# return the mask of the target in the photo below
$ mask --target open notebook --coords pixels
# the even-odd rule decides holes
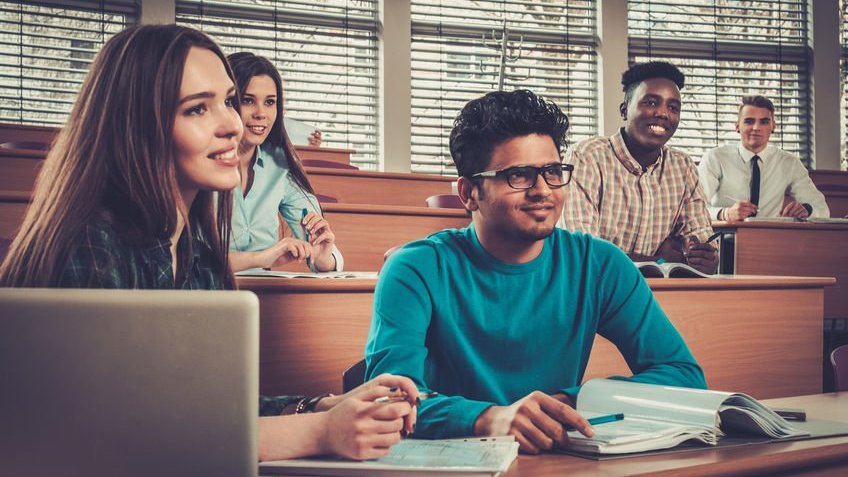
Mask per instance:
[[[658,263],[654,261],[649,261],[645,262],[633,262],[646,278],[710,278],[714,276],[706,274],[686,264],[673,262]]]
[[[434,440],[407,439],[393,446],[387,456],[377,459],[365,461],[353,461],[340,458],[327,457],[296,459],[266,462],[260,464],[260,475],[311,475],[356,477],[360,476],[441,477],[492,477],[507,470],[517,456],[519,446],[512,436],[504,437]]]
[[[694,440],[707,445],[716,445],[724,435],[757,435],[775,439],[804,436],[810,433],[795,428],[772,410],[746,394],[639,383],[629,381],[602,379],[592,379],[582,386],[577,398],[577,411],[586,418],[599,414],[623,413],[625,419],[594,426],[595,436],[589,439],[576,431],[570,431],[568,450],[592,454],[616,454],[640,452],[674,447],[686,441]]]

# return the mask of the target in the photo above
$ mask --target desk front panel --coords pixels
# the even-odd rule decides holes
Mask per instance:
[[[679,290],[654,290],[654,294],[663,309],[681,334],[704,371],[709,387],[713,389],[748,393],[759,399],[818,393],[822,390],[822,375],[823,293],[821,288],[808,289]],[[586,371],[586,379],[615,375],[630,375],[630,371],[621,355],[612,343],[601,337],[596,337],[593,353]]]
[[[785,286],[774,290],[761,289],[660,290],[662,281],[652,286],[662,307],[687,342],[704,369],[709,385],[715,389],[739,391],[761,398],[821,392],[822,289]],[[270,394],[316,394],[341,391],[341,373],[364,355],[364,346],[371,320],[373,281],[358,289],[329,289],[343,285],[323,285],[313,281],[258,278],[239,278],[241,288],[255,291],[260,297],[261,323],[260,383],[262,392]],[[597,337],[586,377],[630,374],[619,352],[606,340]]]
[[[398,205],[407,206],[426,207],[426,198],[433,195],[452,194],[451,179],[439,176],[431,176],[420,174],[381,173],[311,168],[307,168],[309,179],[318,193],[334,197],[339,203]]]
[[[813,227],[803,228],[738,226],[736,230],[735,247],[735,274],[837,277],[836,285],[825,289],[824,318],[848,318],[848,227],[835,228]]]
[[[390,248],[423,238],[435,232],[448,228],[461,228],[470,224],[470,218],[464,212],[450,209],[436,209],[428,210],[423,207],[410,207],[387,210],[378,207],[366,208],[345,207],[341,204],[325,204],[324,209],[325,217],[336,235],[336,242],[344,257],[346,269],[354,271],[376,271],[380,269],[384,260],[384,253]]]

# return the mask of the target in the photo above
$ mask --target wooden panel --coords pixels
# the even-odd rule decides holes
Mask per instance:
[[[0,201],[0,238],[11,240],[15,237],[25,214],[28,204],[23,202],[18,202]]]
[[[35,180],[44,161],[41,154],[37,158],[29,157],[23,157],[18,153],[21,151],[12,151],[0,149],[0,190],[11,191],[33,191]]]
[[[52,142],[59,128],[54,127],[26,125],[6,123],[0,123],[0,143],[14,141],[18,141],[50,143]]]
[[[356,151],[349,149],[332,148],[322,147],[317,147],[305,145],[295,145],[294,148],[298,157],[302,160],[321,160],[341,163],[344,164],[350,164],[350,156]]]
[[[452,183],[456,178],[423,174],[390,173],[326,168],[306,167],[307,173],[317,193],[333,197],[342,203],[397,205],[424,207],[426,198],[433,195],[452,193]],[[32,190],[38,172],[43,163],[45,153],[36,151],[10,150],[0,148],[0,190]]]
[[[648,281],[661,305],[704,367],[708,383],[714,388],[748,392],[757,397],[785,396],[789,393],[813,393],[821,390],[822,286],[833,281],[796,278],[771,279],[766,277],[721,280],[659,279]],[[338,280],[330,282],[305,279],[295,280],[241,277],[238,281],[241,288],[255,291],[260,298],[261,324],[260,384],[263,393],[284,394],[339,392],[341,385],[341,373],[364,355],[364,345],[370,325],[374,280]],[[617,350],[606,341],[597,339],[586,376],[630,375]]]
[[[336,236],[336,242],[345,259],[345,269],[355,271],[378,271],[382,265],[384,252],[392,247],[425,237],[430,234],[446,228],[461,228],[470,224],[470,218],[464,210],[444,209],[428,209],[424,207],[358,206],[347,204],[323,204],[323,211]]]
[[[836,185],[848,188],[848,171],[820,170],[809,171],[810,177],[816,186],[819,187],[826,185]]]
[[[422,174],[385,173],[365,171],[356,171],[322,168],[306,168],[311,182],[317,192],[334,197],[341,203],[398,205],[426,207],[425,200],[428,196],[453,193],[451,184],[457,178]]]
[[[821,373],[823,324],[822,289],[793,290],[764,289],[760,290],[726,290],[719,293],[679,290],[654,291],[657,300],[685,340],[707,376],[709,386],[714,389],[749,393],[758,399],[818,393],[822,391],[822,377]],[[606,339],[597,336],[594,350],[587,369],[586,378],[603,377],[613,374],[630,375],[630,371],[617,349]],[[750,371],[741,373],[740,368]]]
[[[824,193],[827,205],[830,210],[830,217],[848,217],[848,188],[844,191],[837,191],[827,190],[821,191]]]
[[[744,223],[720,225],[721,230],[736,230],[735,261],[735,272],[742,274],[773,275],[784,275],[837,277],[836,285],[825,290],[824,318],[848,318],[848,245],[848,226],[793,223]]]
[[[468,225],[470,218],[464,210],[417,207],[385,206],[370,206],[343,204],[323,204],[324,212],[336,235],[336,241],[345,259],[345,269],[356,271],[378,271],[382,265],[384,252],[390,248],[421,238],[446,228],[461,228]],[[0,237],[12,239],[22,220],[29,196],[29,192],[0,191]],[[305,269],[304,265],[295,263],[285,269],[301,270]]]

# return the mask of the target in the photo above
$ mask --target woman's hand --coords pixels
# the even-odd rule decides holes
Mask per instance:
[[[293,238],[288,237],[279,241],[271,247],[261,251],[255,252],[255,268],[268,268],[280,266],[293,262],[293,261],[302,262],[314,253],[313,247],[307,242]]]
[[[326,452],[358,460],[378,458],[387,454],[391,446],[399,442],[403,435],[412,434],[415,425],[418,391],[413,382],[407,377],[383,374],[343,395],[323,398],[316,407],[316,411],[330,409],[325,412],[326,422],[323,444]],[[404,400],[380,403],[374,401],[386,395],[406,399]]]
[[[328,222],[320,215],[310,211],[300,222],[308,236],[308,242],[312,248],[312,254],[311,258],[313,266],[316,270],[321,272],[332,271],[336,269],[336,262],[334,257],[332,256],[333,246],[335,242],[335,235],[331,229]]]

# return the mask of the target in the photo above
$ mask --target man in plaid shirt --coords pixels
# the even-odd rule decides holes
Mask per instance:
[[[611,137],[594,137],[579,142],[567,152],[565,161],[574,165],[572,184],[566,188],[566,200],[561,225],[568,230],[581,231],[609,240],[625,251],[635,261],[648,261],[661,259],[671,262],[684,262],[706,273],[715,273],[718,263],[718,256],[714,247],[706,242],[712,231],[704,194],[699,184],[697,168],[688,155],[666,145],[678,127],[682,103],[680,93],[685,81],[684,75],[672,64],[658,61],[634,65],[623,74],[624,99],[619,108],[625,126]]]

